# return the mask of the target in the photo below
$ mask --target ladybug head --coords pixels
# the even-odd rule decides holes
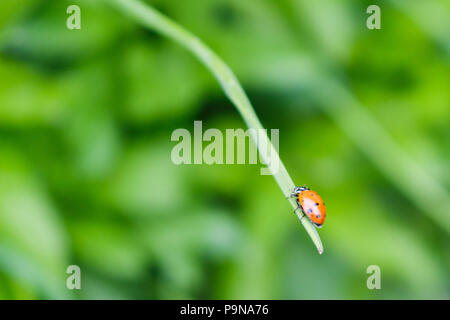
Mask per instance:
[[[300,187],[295,187],[294,191],[297,195],[298,194],[303,191],[310,190],[307,186],[306,188],[306,185],[304,185]]]

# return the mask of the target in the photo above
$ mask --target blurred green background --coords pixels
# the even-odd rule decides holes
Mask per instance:
[[[450,193],[450,5],[449,1],[217,0],[155,0],[147,1],[200,37],[230,65],[244,86],[265,128],[280,128],[280,155],[296,184],[306,184],[320,193],[327,205],[327,220],[320,233],[326,251],[320,256],[272,177],[259,175],[260,165],[174,165],[170,159],[172,131],[178,128],[193,130],[193,120],[203,120],[203,128],[244,128],[244,123],[209,72],[182,47],[143,28],[105,1],[1,0],[0,5],[0,299],[360,299],[449,299],[450,295]],[[382,29],[371,31],[366,28],[366,8],[373,3],[381,6]],[[81,266],[82,290],[66,290],[66,267],[73,264]],[[66,8],[71,4],[81,5],[82,30],[66,29]],[[381,269],[381,290],[367,290],[367,266],[378,265]]]

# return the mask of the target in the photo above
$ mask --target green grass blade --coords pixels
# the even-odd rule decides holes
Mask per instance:
[[[241,115],[249,129],[263,129],[261,124],[247,96],[236,77],[229,67],[208,47],[197,37],[153,8],[137,0],[109,0],[116,5],[121,12],[125,13],[144,26],[156,31],[165,36],[174,40],[193,53],[213,74],[219,82],[225,93],[237,109]],[[265,133],[258,139],[254,139],[256,145],[264,162],[265,155],[272,155],[272,161],[276,161],[279,165],[277,171],[273,169],[269,162],[265,162],[281,189],[285,197],[289,196],[295,187],[293,182],[285,167],[279,157],[278,153],[273,146]],[[300,220],[317,248],[320,254],[323,253],[323,245],[315,227],[303,214],[297,214]],[[288,199],[294,209],[298,206],[293,198]],[[261,140],[269,142],[266,144],[258,142]]]

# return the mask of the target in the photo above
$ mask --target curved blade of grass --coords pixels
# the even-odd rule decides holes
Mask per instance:
[[[235,75],[227,65],[208,47],[197,37],[156,10],[149,6],[137,0],[108,0],[113,3],[123,12],[127,14],[144,26],[154,30],[165,36],[174,40],[193,53],[213,74],[219,82],[226,95],[235,106],[249,128],[257,130],[263,128],[248,98]],[[279,157],[278,153],[270,141],[265,131],[259,130],[260,133],[259,140],[253,135],[254,140],[262,159],[268,167],[285,196],[291,204],[294,209],[297,207],[296,201],[289,197],[295,186],[285,167]],[[296,213],[320,254],[324,253],[321,240],[314,225],[301,213]],[[278,170],[273,169],[271,165],[272,161],[278,162]],[[266,155],[271,155],[271,161],[266,161]],[[269,143],[260,143],[260,141],[266,141]]]

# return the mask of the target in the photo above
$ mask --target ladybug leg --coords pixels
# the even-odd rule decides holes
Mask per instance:
[[[296,193],[291,193],[290,196],[286,197],[286,199],[293,198],[291,197],[296,197],[299,195]]]
[[[297,210],[301,210],[301,212],[303,215],[304,217],[305,214],[302,208],[300,207],[302,206],[298,206],[294,211],[295,214],[298,214],[296,212]]]
[[[303,187],[295,187],[294,190],[293,194],[292,192],[291,195],[288,197],[285,198],[288,199],[291,197],[297,197],[300,192],[306,189]]]

